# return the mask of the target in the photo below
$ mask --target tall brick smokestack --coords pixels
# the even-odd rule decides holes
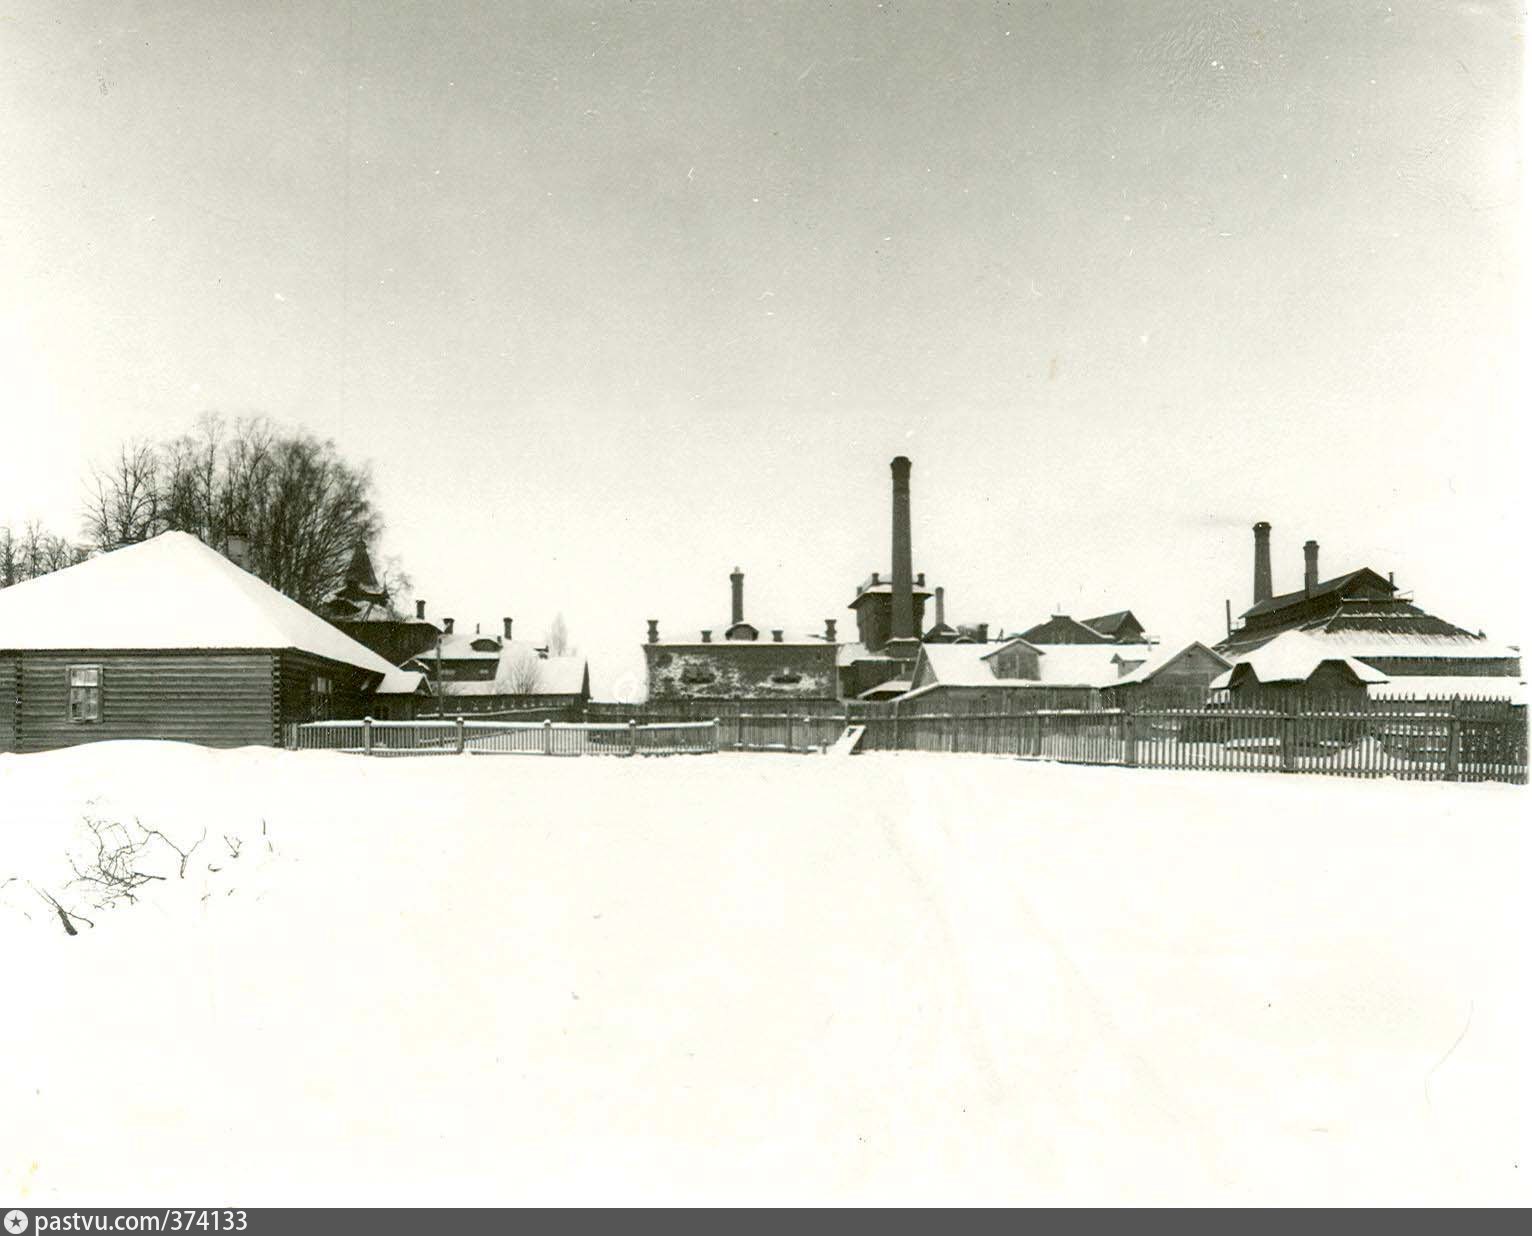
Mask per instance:
[[[1319,549],[1318,542],[1309,539],[1304,546],[1304,588],[1306,596],[1312,596],[1317,591],[1319,580],[1318,555]]]
[[[935,603],[936,625],[940,627],[945,625],[944,587],[938,585],[935,590]]]
[[[913,575],[911,541],[910,488],[911,461],[900,455],[892,460],[892,590],[891,640],[915,640],[913,598]]]
[[[1259,521],[1253,527],[1255,545],[1254,560],[1254,603],[1259,604],[1272,598],[1272,574],[1270,541],[1271,525],[1265,521]]]
[[[744,622],[744,575],[736,565],[730,576],[732,593],[731,625],[737,625]]]

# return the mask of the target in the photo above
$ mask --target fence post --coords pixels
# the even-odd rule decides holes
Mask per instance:
[[[553,754],[553,737],[552,722],[549,720],[544,720],[543,725],[543,754]]]
[[[636,722],[630,718],[627,723],[628,731],[628,754],[632,756],[637,754],[637,735]]]
[[[373,748],[373,722],[372,717],[368,716],[363,718],[363,740],[364,754],[371,755]]]
[[[1461,701],[1455,697],[1449,706],[1448,737],[1446,756],[1445,779],[1449,781],[1458,781],[1461,756],[1462,736]]]
[[[719,747],[720,718],[716,717],[712,721],[712,753],[718,753]]]
[[[1279,721],[1280,733],[1280,767],[1283,772],[1292,772],[1295,766],[1296,746],[1295,736],[1296,724],[1296,704],[1290,697],[1286,702]]]
[[[789,753],[793,751],[793,719],[792,715],[789,711],[785,716],[785,743],[786,749]]]
[[[1124,762],[1127,767],[1137,767],[1137,721],[1136,702],[1130,702],[1121,715],[1124,743]]]
[[[455,719],[456,739],[456,749],[457,753],[463,753],[465,749],[465,722],[463,716],[459,716]]]

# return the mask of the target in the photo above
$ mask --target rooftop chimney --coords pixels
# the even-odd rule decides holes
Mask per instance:
[[[659,642],[658,620],[650,619],[646,621],[648,626],[647,639],[649,643],[655,643]]]
[[[236,565],[246,570],[250,570],[250,542],[248,536],[242,531],[232,530],[227,533],[226,540],[226,557]]]
[[[1312,596],[1317,590],[1319,581],[1318,562],[1318,555],[1319,547],[1317,542],[1309,539],[1304,546],[1304,588],[1306,596]]]
[[[836,627],[837,627],[837,620],[833,618],[829,618],[825,620],[825,638],[827,642],[834,643],[837,641]]]
[[[443,620],[443,630],[444,634],[449,635],[453,634],[454,620],[452,617],[445,617]]]
[[[744,622],[744,575],[736,565],[730,576],[732,596],[731,625],[738,625]]]
[[[503,624],[503,636],[505,641],[510,642],[512,639],[513,618],[507,616],[502,618]]]
[[[783,641],[783,635],[784,633],[782,629],[773,629],[772,634],[773,642],[780,643]]]
[[[977,625],[978,643],[985,644],[989,643],[988,636],[989,623],[981,623]]]
[[[1272,598],[1272,576],[1270,542],[1271,525],[1265,521],[1259,521],[1253,527],[1255,546],[1254,569],[1254,603],[1259,604]]]
[[[416,620],[425,620],[426,602],[421,599],[417,599],[415,602]]]
[[[700,631],[702,643],[711,643],[711,639],[712,633],[711,629],[704,629]]]
[[[935,590],[935,622],[937,627],[945,626],[944,588],[938,585]]]
[[[891,642],[914,640],[913,579],[911,540],[910,487],[911,461],[906,457],[898,456],[891,461],[892,483],[892,591]]]

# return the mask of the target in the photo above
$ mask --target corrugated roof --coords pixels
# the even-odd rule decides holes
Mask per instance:
[[[1311,594],[1305,588],[1274,596],[1247,609],[1242,616],[1246,618],[1263,615],[1309,600],[1343,591],[1362,576],[1371,576],[1377,585],[1386,588],[1391,592],[1398,591],[1392,583],[1372,569],[1363,567],[1318,583]]]
[[[395,669],[385,659],[185,532],[167,532],[152,539],[104,554],[63,570],[0,590],[0,649],[27,650],[64,649],[295,649],[386,676]]]

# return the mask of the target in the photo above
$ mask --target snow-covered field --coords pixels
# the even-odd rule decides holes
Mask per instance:
[[[456,757],[407,761],[123,742],[0,762],[0,957],[0,1197],[34,1205],[681,1201],[1478,1202],[1529,1200],[1517,1121],[1527,1029],[1521,944],[1525,789],[1060,767],[975,756],[720,756],[649,760]],[[151,837],[134,864],[153,879],[113,910],[75,879],[66,855],[94,851],[84,815],[164,832],[190,859]],[[69,938],[43,892],[95,921]]]

